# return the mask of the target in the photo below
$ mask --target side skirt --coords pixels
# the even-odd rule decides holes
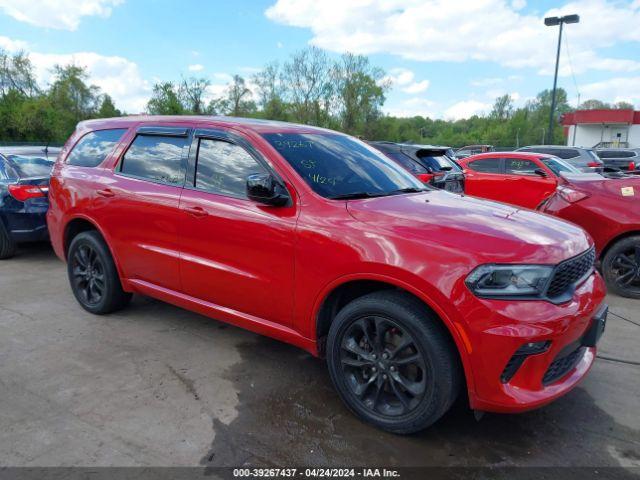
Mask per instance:
[[[244,329],[294,345],[307,351],[313,355],[318,356],[317,344],[314,340],[304,337],[294,330],[286,326],[266,320],[215,304],[138,279],[126,279],[125,282],[134,292],[146,295],[177,306]]]

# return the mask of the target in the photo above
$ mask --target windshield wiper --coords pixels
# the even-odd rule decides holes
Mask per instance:
[[[421,192],[429,190],[428,188],[409,187],[405,188],[386,192],[355,192],[344,194],[336,195],[328,198],[335,200],[344,199],[372,198],[408,193]]]
[[[392,191],[387,193],[386,195],[394,195],[406,193],[414,193],[426,191],[428,190],[427,188],[413,187],[407,187],[409,188],[405,188]]]
[[[334,200],[347,199],[370,198],[372,198],[389,195],[385,192],[374,193],[370,192],[351,192],[353,193],[342,194],[329,197],[329,198]]]

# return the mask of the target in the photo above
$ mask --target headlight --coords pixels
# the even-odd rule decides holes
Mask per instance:
[[[553,271],[553,267],[549,266],[525,265],[483,265],[476,268],[466,279],[466,283],[473,293],[482,297],[521,296],[541,296]]]

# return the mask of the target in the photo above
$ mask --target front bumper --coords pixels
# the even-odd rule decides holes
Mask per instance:
[[[596,343],[602,333],[606,319],[605,291],[604,284],[599,274],[594,272],[590,277],[577,287],[570,301],[557,305],[544,301],[514,301],[479,299],[467,300],[475,305],[467,310],[467,329],[470,363],[473,374],[473,389],[470,393],[470,404],[475,410],[512,413],[530,410],[547,404],[571,390],[585,376],[595,359]],[[521,347],[529,343],[540,343],[548,346],[543,352],[527,356],[509,378],[505,379],[505,369]]]

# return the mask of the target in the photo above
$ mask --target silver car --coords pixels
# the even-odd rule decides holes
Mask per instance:
[[[610,167],[626,171],[630,169],[631,163],[633,163],[633,170],[640,169],[640,148],[602,148],[596,150],[596,153],[603,162],[606,167]]]
[[[519,148],[515,151],[537,153],[553,155],[562,159],[579,169],[586,172],[602,171],[604,164],[593,149],[587,148],[569,146],[549,145],[539,145],[537,146],[527,146]]]

